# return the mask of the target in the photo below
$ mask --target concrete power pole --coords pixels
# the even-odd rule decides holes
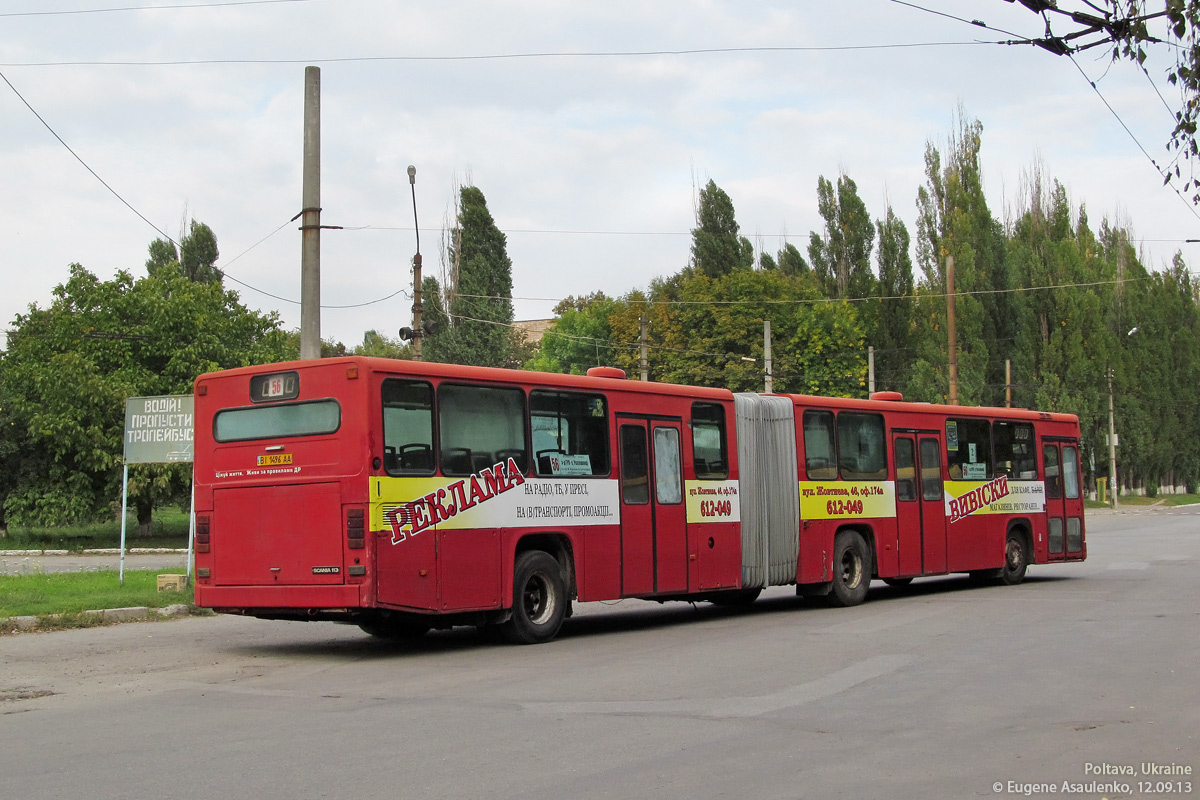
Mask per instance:
[[[764,393],[773,393],[773,369],[771,328],[770,320],[764,320]]]
[[[869,345],[868,350],[868,397],[876,392],[875,376],[875,368],[874,347]]]
[[[640,357],[639,361],[640,373],[640,380],[644,382],[648,381],[648,319],[646,314],[643,310],[639,320],[640,332]]]
[[[1113,374],[1111,365],[1108,370],[1108,390],[1109,412],[1108,416],[1109,426],[1108,444],[1109,456],[1109,473],[1110,487],[1113,509],[1119,508],[1119,486],[1116,465],[1116,449],[1118,442],[1115,426],[1114,402],[1112,378]]]
[[[310,66],[305,68],[303,139],[303,167],[302,212],[301,296],[300,355],[301,359],[315,359],[321,357],[320,303],[320,67]]]

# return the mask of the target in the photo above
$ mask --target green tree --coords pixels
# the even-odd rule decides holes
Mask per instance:
[[[487,366],[512,366],[512,263],[506,251],[506,237],[495,224],[482,191],[473,186],[461,187],[455,226],[448,232],[445,256],[448,269],[447,285],[443,288],[436,279],[429,277],[423,281],[423,313],[432,331],[424,338],[422,355],[424,360]]]
[[[876,362],[877,388],[897,390],[903,388],[913,360],[910,348],[913,320],[914,275],[910,254],[910,237],[906,226],[889,205],[884,219],[876,222],[879,245],[877,252],[879,301],[876,311],[877,326],[873,340],[876,350]]]
[[[855,182],[843,173],[839,176],[836,187],[822,175],[818,180],[818,210],[824,222],[823,234],[810,233],[809,258],[827,296],[839,298],[864,298],[874,292],[874,277],[871,270],[870,257],[874,242],[875,229],[864,203],[859,196]]]
[[[27,444],[29,457],[3,502],[8,519],[23,524],[58,524],[93,520],[113,512],[119,496],[126,397],[190,393],[195,377],[206,371],[277,360],[285,343],[276,316],[251,313],[217,283],[195,283],[168,265],[137,281],[126,271],[104,282],[77,264],[70,267],[68,280],[55,288],[51,305],[17,316],[4,358],[3,381],[12,420]],[[154,503],[182,496],[189,472],[182,466],[138,465],[130,469],[130,498],[137,511],[140,531],[147,532]]]
[[[790,243],[786,243],[779,252],[776,259],[779,270],[787,275],[798,276],[810,273],[811,268],[796,247]]]
[[[554,313],[557,318],[554,323],[543,335],[540,348],[525,366],[530,369],[547,372],[585,374],[588,368],[613,364],[612,330],[610,320],[619,302],[610,298],[600,291],[581,297],[569,297],[555,306]]]
[[[191,280],[204,283],[221,283],[223,279],[223,272],[214,266],[219,257],[219,251],[215,234],[209,226],[192,219],[188,233],[180,238],[181,258],[173,242],[159,238],[150,243],[148,250],[149,257],[145,263],[148,274],[153,275],[161,268],[173,263],[179,266],[184,276]]]
[[[696,221],[697,225],[692,232],[691,264],[699,272],[711,278],[716,278],[740,268],[750,268],[753,264],[753,247],[748,240],[738,235],[739,230],[732,199],[710,179],[700,191],[697,198]]]
[[[364,333],[362,344],[355,346],[350,353],[354,355],[400,359],[412,359],[412,347],[398,338],[390,338],[372,328]]]
[[[997,334],[997,319],[1007,325],[1010,314],[997,312],[998,304],[989,299],[992,291],[1009,289],[1003,231],[989,210],[983,192],[980,156],[982,125],[976,120],[968,122],[960,110],[943,165],[941,152],[930,142],[926,150],[926,184],[918,189],[918,229],[916,251],[922,275],[918,285],[916,307],[917,331],[921,333],[915,344],[917,357],[906,394],[917,400],[943,401],[949,392],[946,321],[947,257],[954,258],[955,276],[956,343],[958,370],[958,401],[965,405],[996,404],[1002,385],[1004,350],[1003,343],[1009,336]]]

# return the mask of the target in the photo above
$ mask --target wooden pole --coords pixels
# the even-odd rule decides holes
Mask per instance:
[[[952,405],[958,405],[958,366],[956,336],[955,303],[954,274],[954,263],[953,256],[948,254],[946,271],[947,277],[948,346],[949,388],[948,402]]]

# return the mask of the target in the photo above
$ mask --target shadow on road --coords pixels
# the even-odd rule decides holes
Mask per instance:
[[[557,641],[580,640],[671,627],[700,624],[735,618],[759,619],[778,614],[801,614],[805,622],[828,623],[853,610],[830,607],[824,597],[801,597],[781,594],[778,586],[774,592],[745,607],[723,607],[704,602],[669,601],[660,605],[652,601],[630,600],[607,602],[598,611],[595,604],[586,604],[585,611],[565,621]],[[361,632],[354,626],[328,622],[296,624],[325,626],[330,634],[329,639],[231,646],[229,651],[246,655],[332,656],[347,659],[391,658],[439,653],[463,652],[494,646],[508,646],[495,630],[461,626],[446,630],[436,630],[418,639],[396,640],[378,639]],[[1019,588],[996,583],[977,583],[964,574],[918,580],[906,586],[889,586],[874,581],[864,609],[908,599],[971,592],[1011,592]],[[1024,584],[1049,584],[1079,579],[1074,576],[1029,574]],[[262,621],[264,625],[281,623]]]

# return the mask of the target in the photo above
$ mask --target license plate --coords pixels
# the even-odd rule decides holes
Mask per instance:
[[[286,465],[292,463],[292,454],[288,453],[282,454],[269,454],[257,456],[257,466],[269,466]]]

